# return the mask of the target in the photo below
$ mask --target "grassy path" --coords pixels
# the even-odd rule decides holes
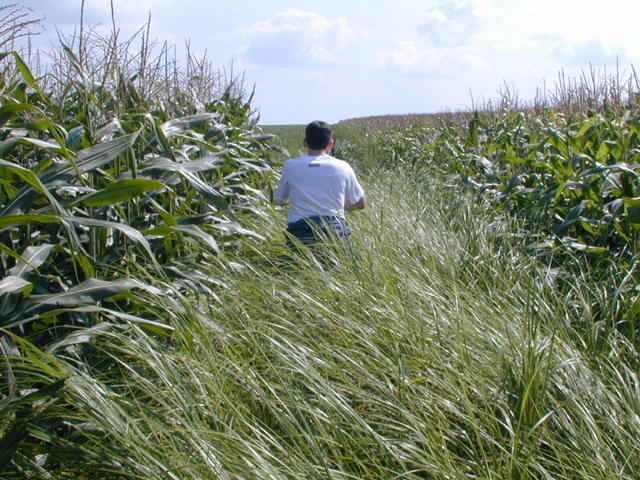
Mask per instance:
[[[193,443],[193,432],[202,432],[202,441],[231,478],[559,478],[576,479],[637,478],[637,403],[633,400],[638,376],[610,360],[594,365],[575,348],[575,336],[568,326],[572,314],[564,299],[554,297],[553,276],[518,253],[507,227],[461,199],[450,198],[440,189],[421,180],[418,187],[400,173],[371,175],[367,187],[371,201],[368,211],[351,216],[362,260],[327,272],[306,264],[297,272],[282,273],[266,265],[247,264],[231,276],[212,315],[223,331],[207,347],[181,351],[174,360],[189,364],[189,381],[178,380],[176,385],[197,384],[198,402],[184,406],[216,421],[191,426],[186,438]],[[188,336],[196,346],[212,335],[207,326]]]

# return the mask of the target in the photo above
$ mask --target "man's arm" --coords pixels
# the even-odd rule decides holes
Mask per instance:
[[[357,202],[353,203],[352,203],[347,199],[345,199],[345,203],[344,208],[346,210],[360,210],[365,208],[366,200],[366,198],[364,194]]]
[[[274,203],[277,205],[284,205],[288,203],[289,191],[289,186],[286,173],[286,163],[283,169],[282,174],[279,183],[275,192],[273,196]]]
[[[276,191],[273,198],[275,204],[278,205],[286,205],[288,202],[287,198],[285,198],[279,195],[280,194]]]

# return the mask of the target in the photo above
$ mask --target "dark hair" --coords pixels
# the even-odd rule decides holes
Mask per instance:
[[[306,126],[305,133],[306,140],[308,148],[315,150],[323,150],[328,146],[332,138],[332,128],[328,123],[321,121],[313,121]]]

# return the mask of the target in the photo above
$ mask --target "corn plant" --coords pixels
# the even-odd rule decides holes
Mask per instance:
[[[214,276],[201,274],[202,263],[211,263],[225,270],[224,251],[236,248],[240,238],[261,239],[261,235],[242,226],[242,217],[261,213],[266,198],[261,192],[272,176],[270,161],[272,137],[256,130],[249,99],[233,97],[234,84],[206,105],[194,106],[185,116],[175,117],[148,110],[145,104],[135,103],[137,96],[132,82],[126,84],[128,102],[120,103],[122,95],[95,81],[74,52],[63,44],[62,49],[73,69],[72,82],[47,94],[20,55],[14,52],[2,54],[2,62],[12,61],[13,71],[1,83],[0,132],[0,304],[2,356],[4,362],[3,393],[8,401],[2,405],[2,463],[34,467],[32,460],[25,460],[25,452],[66,441],[63,435],[43,440],[37,433],[49,419],[48,407],[71,396],[68,380],[75,370],[56,357],[67,348],[78,348],[74,358],[90,365],[101,360],[88,357],[83,345],[120,324],[137,325],[151,335],[165,335],[175,328],[164,321],[164,314],[140,300],[140,292],[157,290],[153,285],[156,278],[174,278],[178,284],[186,282],[199,292],[212,293],[220,285]],[[50,374],[36,374],[38,362],[51,364]],[[155,273],[142,280],[133,276],[140,269]],[[64,415],[53,423],[65,423]]]

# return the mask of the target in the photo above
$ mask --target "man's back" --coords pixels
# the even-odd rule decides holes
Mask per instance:
[[[291,205],[287,217],[287,222],[292,223],[300,219],[315,216],[330,216],[344,219],[344,211],[345,199],[350,203],[356,203],[364,194],[352,169],[347,162],[336,159],[325,153],[317,156],[306,155],[288,160],[283,167],[282,177],[275,195],[276,202],[281,203],[288,201]]]

